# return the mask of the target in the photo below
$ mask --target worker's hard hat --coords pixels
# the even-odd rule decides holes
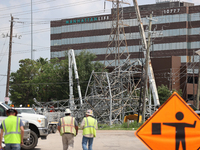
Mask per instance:
[[[93,116],[93,111],[90,109],[86,111],[86,115]]]
[[[71,114],[71,113],[70,109],[66,109],[64,113],[67,114]]]
[[[16,109],[12,108],[10,108],[6,111],[7,115],[11,113],[15,113],[15,115],[16,117],[18,113]]]

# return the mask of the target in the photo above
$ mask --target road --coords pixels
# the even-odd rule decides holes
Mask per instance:
[[[94,140],[93,145],[93,150],[138,150],[149,150],[144,145],[139,139],[135,137],[134,133],[135,131],[114,130],[98,130],[97,132],[97,136]],[[57,131],[55,134],[49,134],[46,140],[43,140],[39,139],[38,144],[34,150],[62,150],[62,141],[61,137]],[[75,137],[74,146],[73,150],[82,150],[82,144],[81,146],[82,136],[82,130],[80,130],[78,135]],[[72,148],[68,149],[71,150]]]

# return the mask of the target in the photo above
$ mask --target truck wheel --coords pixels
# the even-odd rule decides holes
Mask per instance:
[[[31,130],[30,133],[30,138],[25,140],[24,139],[24,144],[20,147],[25,150],[29,150],[35,148],[38,142],[38,137],[36,133],[35,132]]]
[[[57,129],[57,125],[53,125],[52,128],[52,133],[56,133]]]
[[[53,130],[53,129],[52,125],[49,125],[48,129],[48,133],[51,134]]]

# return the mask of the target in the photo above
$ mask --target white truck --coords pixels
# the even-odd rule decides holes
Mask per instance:
[[[23,149],[32,149],[37,146],[38,140],[38,138],[45,139],[47,138],[48,132],[48,123],[47,119],[44,115],[36,114],[34,110],[32,108],[28,108],[18,107],[20,108],[15,108],[18,112],[18,116],[27,120],[28,122],[29,120],[29,128],[31,131],[30,137],[30,141],[25,144],[24,145]]]
[[[26,140],[24,140],[24,146],[23,144],[22,149],[26,149],[27,150],[32,149],[36,147],[38,142],[38,138],[45,139],[47,138],[48,132],[48,122],[45,116],[43,115],[35,114],[25,113],[21,113],[18,108],[14,108],[18,111],[18,116],[23,119],[28,121],[29,122],[30,136],[31,137]],[[0,114],[6,116],[6,110],[10,108],[10,106],[9,106],[4,103],[0,102]],[[21,107],[20,109],[22,109]]]

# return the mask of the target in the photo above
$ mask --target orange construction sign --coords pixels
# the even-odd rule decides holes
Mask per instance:
[[[186,102],[175,92],[174,92],[168,100],[149,118],[135,133],[136,137],[138,137],[149,149],[154,150],[200,150],[200,118]]]

